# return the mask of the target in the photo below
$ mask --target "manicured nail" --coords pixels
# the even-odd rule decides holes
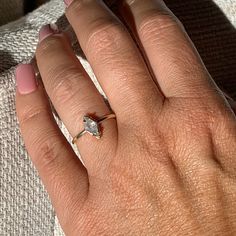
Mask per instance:
[[[65,5],[68,7],[73,1],[74,0],[64,0]]]
[[[59,33],[59,32],[58,28],[56,24],[48,24],[44,26],[40,29],[39,34],[39,42],[43,41],[43,40],[51,35],[56,34],[54,33]]]
[[[20,94],[28,94],[34,92],[37,88],[37,83],[36,79],[35,72],[32,65],[30,64],[21,64],[19,65],[18,65],[15,71],[15,75],[16,79],[17,88]]]

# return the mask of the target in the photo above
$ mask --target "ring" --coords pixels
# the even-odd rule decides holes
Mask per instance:
[[[100,124],[104,121],[110,119],[115,119],[116,117],[116,115],[114,114],[108,114],[98,119],[92,118],[92,117],[88,115],[84,116],[83,120],[84,128],[80,133],[73,138],[72,143],[75,144],[77,140],[85,134],[88,133],[93,136],[94,136],[98,139],[100,139],[102,135],[101,128]]]

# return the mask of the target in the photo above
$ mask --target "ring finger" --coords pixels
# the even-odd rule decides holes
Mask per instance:
[[[73,137],[83,130],[83,117],[88,114],[100,117],[111,113],[104,100],[87,74],[75,55],[66,35],[59,33],[49,25],[42,27],[40,34],[40,42],[36,51],[36,57],[38,66],[46,90],[58,114],[70,133]],[[111,120],[104,122],[105,129],[103,131],[103,136],[100,141],[89,135],[84,136],[77,142],[83,161],[89,172],[98,170],[101,166],[106,167],[106,165],[101,165],[95,160],[105,161],[104,159],[96,158],[102,150],[101,149],[102,146],[108,146],[110,151],[115,150],[114,146],[116,145],[116,124],[114,120]]]

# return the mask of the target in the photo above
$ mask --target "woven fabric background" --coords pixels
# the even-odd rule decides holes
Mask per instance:
[[[34,11],[23,18],[24,10],[23,0],[1,0],[0,11],[0,53],[0,236],[6,236],[11,235],[16,236],[31,235],[38,236],[63,235],[56,218],[48,197],[25,149],[24,144],[21,138],[16,117],[15,108],[15,86],[14,71],[16,64],[24,62],[29,62],[33,56],[38,40],[38,32],[41,26],[50,22],[56,22],[62,30],[68,25],[63,15],[64,7],[62,0],[52,0],[38,8]],[[166,2],[173,11],[182,21],[200,53],[206,65],[212,76],[220,87],[236,98],[236,0],[166,0]],[[86,69],[90,74],[95,82],[95,77],[92,73],[91,69],[88,64],[80,57],[79,57]],[[58,121],[60,127],[69,140],[69,135],[64,126]],[[18,19],[18,20],[7,24],[5,23]]]

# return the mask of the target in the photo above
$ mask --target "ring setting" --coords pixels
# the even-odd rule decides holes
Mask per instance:
[[[97,138],[101,138],[101,130],[98,122],[92,118],[88,116],[84,116],[83,123],[84,123],[84,127],[85,131],[94,136]]]
[[[77,140],[85,134],[87,133],[91,135],[97,137],[95,138],[100,139],[102,135],[101,124],[104,121],[110,119],[114,119],[116,118],[115,114],[108,114],[110,115],[106,115],[100,118],[96,119],[88,115],[85,115],[83,119],[83,121],[84,129],[77,135],[73,138],[72,143],[75,144]]]

